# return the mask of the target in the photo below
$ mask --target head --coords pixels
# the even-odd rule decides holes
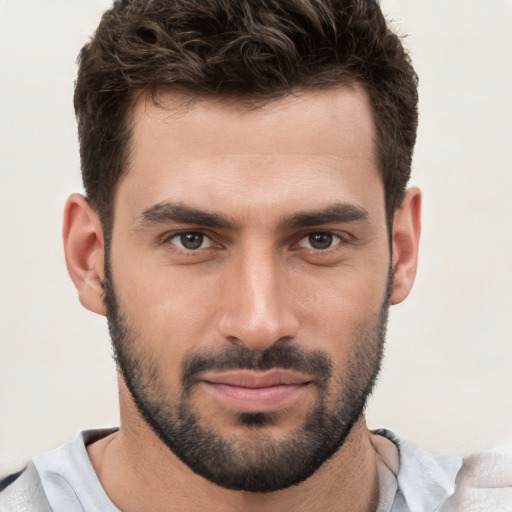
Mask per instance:
[[[88,199],[100,215],[107,235],[111,228],[115,192],[120,179],[127,169],[130,155],[133,111],[141,96],[153,96],[162,90],[184,93],[186,98],[229,98],[250,109],[300,90],[324,90],[342,85],[362,86],[369,94],[375,126],[375,146],[384,184],[388,221],[401,203],[409,177],[417,127],[417,77],[398,36],[388,28],[376,0],[264,0],[256,3],[249,0],[205,2],[201,0],[116,0],[112,9],[105,13],[92,40],[81,50],[74,102],[78,121],[83,179]]]
[[[105,14],[92,41],[82,50],[75,96],[86,198],[72,197],[66,208],[64,234],[68,267],[85,307],[107,316],[125,397],[144,426],[196,473],[224,487],[258,493],[293,486],[312,475],[338,452],[360,420],[380,367],[389,304],[403,301],[414,279],[419,228],[419,197],[416,191],[405,193],[416,130],[416,77],[398,38],[389,31],[376,1],[247,1],[119,1]]]

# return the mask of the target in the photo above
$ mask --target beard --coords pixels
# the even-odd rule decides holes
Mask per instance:
[[[378,314],[373,314],[350,339],[350,350],[345,368],[335,374],[330,356],[322,352],[305,350],[293,345],[275,343],[262,351],[254,351],[242,346],[232,344],[222,349],[192,352],[183,360],[181,371],[181,388],[179,396],[170,393],[163,377],[165,370],[159,363],[157,356],[150,352],[151,340],[146,340],[131,327],[119,304],[114,288],[106,252],[103,288],[110,334],[116,363],[141,417],[167,447],[194,472],[215,484],[228,489],[260,493],[280,490],[300,483],[308,478],[338,451],[363,413],[380,371],[388,315],[390,283]],[[287,369],[311,375],[317,388],[317,399],[302,424],[296,431],[278,439],[265,434],[265,427],[277,424],[281,412],[237,413],[235,422],[250,434],[243,439],[233,436],[223,435],[205,423],[193,402],[194,392],[203,372],[212,370],[221,372],[234,369],[261,371],[273,369]]]

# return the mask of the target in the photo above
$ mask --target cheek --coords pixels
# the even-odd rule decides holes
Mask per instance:
[[[212,341],[212,327],[217,313],[215,295],[219,285],[210,278],[188,268],[175,268],[163,265],[144,265],[132,259],[129,265],[116,267],[115,280],[116,290],[122,311],[126,316],[129,324],[138,334],[139,343],[144,345],[144,349],[150,349],[157,361],[164,366],[178,369],[184,357],[199,345]]]
[[[301,294],[305,300],[301,302],[300,307],[302,319],[302,331],[301,340],[308,348],[325,351],[332,358],[335,365],[345,366],[357,340],[366,332],[379,324],[382,307],[386,300],[388,274],[386,266],[381,264],[381,268],[377,270],[368,269],[364,271],[358,268],[347,268],[334,270],[327,275],[320,276],[304,285],[304,289],[309,289],[308,293]],[[369,338],[376,337],[372,333],[368,333]]]

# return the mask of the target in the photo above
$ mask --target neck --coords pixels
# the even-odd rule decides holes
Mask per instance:
[[[335,510],[341,512],[365,511],[374,512],[378,499],[378,482],[376,457],[363,417],[355,424],[343,446],[307,480],[298,485],[279,491],[264,493],[250,493],[225,489],[214,484],[195,474],[164,445],[140,417],[126,410],[132,408],[131,400],[121,399],[121,426],[118,432],[89,446],[88,451],[94,468],[102,485],[112,502],[123,512],[132,512],[151,509],[152,512],[185,512],[195,510],[222,512],[275,512],[286,512]]]

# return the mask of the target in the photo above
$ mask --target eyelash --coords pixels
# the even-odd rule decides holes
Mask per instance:
[[[211,236],[199,230],[189,230],[187,231],[183,231],[168,233],[162,239],[163,244],[171,244],[175,246],[178,250],[185,254],[192,254],[196,253],[200,250],[204,250],[209,249],[215,244]],[[209,247],[203,248],[191,249],[181,246],[174,242],[172,240],[178,237],[186,236],[184,235],[198,235],[204,238],[203,239],[202,242],[206,241],[210,241]]]
[[[336,250],[340,245],[343,245],[349,242],[349,238],[347,234],[342,232],[335,231],[329,230],[324,230],[320,231],[311,231],[300,237],[300,238],[296,245],[310,251],[317,253],[326,253],[332,250]],[[300,246],[300,243],[305,240],[309,239],[314,236],[318,236],[319,235],[332,237],[332,245],[324,249],[321,249],[313,247],[306,247]]]
[[[301,234],[297,241],[293,245],[294,250],[304,249],[304,250],[318,254],[329,253],[340,246],[350,242],[350,236],[344,232],[329,230],[323,230],[319,231],[308,231],[307,233]],[[175,250],[187,255],[192,255],[196,254],[200,251],[205,251],[212,248],[216,244],[213,237],[199,230],[181,231],[168,233],[162,237],[163,244],[170,244],[174,246]],[[171,240],[185,235],[199,235],[203,237],[202,243],[209,240],[209,246],[204,248],[190,249],[179,245]],[[334,239],[331,245],[325,249],[321,249],[312,247],[305,247],[300,245],[301,242],[315,235],[326,235],[338,240],[336,244]],[[216,247],[222,247],[218,243]]]

